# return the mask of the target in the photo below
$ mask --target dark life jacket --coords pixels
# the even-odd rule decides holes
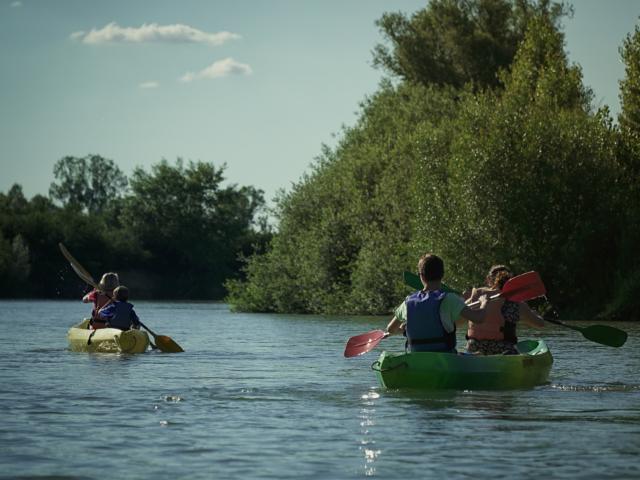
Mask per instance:
[[[117,328],[123,330],[127,330],[134,326],[140,324],[137,316],[133,310],[133,306],[131,303],[120,301],[116,301],[114,304],[114,314],[108,321],[110,328]]]
[[[418,291],[408,297],[405,301],[407,308],[407,320],[405,333],[410,351],[415,352],[455,352],[456,341],[455,326],[453,332],[447,332],[442,323],[440,315],[440,306],[447,293],[438,290],[432,291]]]

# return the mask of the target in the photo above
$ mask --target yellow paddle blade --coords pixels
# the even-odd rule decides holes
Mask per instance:
[[[163,335],[158,335],[154,337],[156,345],[161,351],[169,353],[178,353],[184,351],[174,340],[167,336]]]

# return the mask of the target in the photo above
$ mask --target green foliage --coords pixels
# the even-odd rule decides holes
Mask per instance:
[[[385,15],[380,23],[395,47],[392,53],[378,47],[375,61],[407,80],[394,87],[387,82],[364,104],[357,125],[345,131],[335,150],[325,149],[313,170],[279,201],[279,229],[266,254],[251,257],[245,265],[246,281],[231,284],[229,300],[237,310],[374,313],[388,312],[407,292],[399,280],[403,269],[413,269],[418,256],[428,250],[442,254],[447,265],[447,281],[460,287],[480,284],[491,264],[509,263],[516,272],[539,270],[551,296],[561,307],[581,315],[638,313],[629,307],[628,297],[637,293],[637,269],[617,280],[622,254],[638,265],[636,226],[625,213],[624,196],[637,202],[637,176],[632,186],[623,179],[631,162],[621,156],[631,150],[631,135],[623,142],[606,109],[592,111],[592,92],[583,86],[580,69],[567,61],[558,21],[565,9],[556,3],[435,1],[408,20],[397,14]],[[475,25],[485,14],[492,25],[510,25],[501,36],[480,35],[482,24]],[[505,59],[493,64],[480,54],[487,36],[499,45],[492,59]],[[624,296],[606,306],[602,298],[613,297],[617,290]]]
[[[452,89],[406,85],[396,88],[385,82],[377,94],[363,103],[360,121],[355,127],[345,130],[341,142],[333,152],[326,148],[311,172],[278,202],[279,227],[268,254],[251,258],[246,266],[247,286],[236,282],[230,286],[229,302],[237,309],[283,311],[383,313],[404,294],[400,272],[405,265],[413,263],[409,242],[414,231],[418,205],[415,201],[415,181],[420,152],[413,148],[418,138],[435,128],[434,122],[444,122],[454,110],[456,93]]]
[[[449,85],[459,88],[470,82],[481,88],[499,86],[498,72],[510,66],[530,19],[539,16],[545,16],[557,24],[561,17],[571,12],[564,5],[549,1],[511,0],[432,0],[425,9],[420,10],[408,18],[403,13],[387,13],[376,23],[390,44],[390,48],[382,44],[377,45],[374,52],[374,64],[407,81],[426,84]]]
[[[190,162],[186,167],[179,159],[174,167],[164,160],[153,166],[149,173],[139,168],[135,170],[131,179],[132,196],[124,203],[121,216],[123,224],[140,243],[143,250],[147,252],[146,269],[155,273],[164,280],[155,287],[154,295],[171,295],[190,298],[219,297],[223,294],[222,283],[225,279],[232,277],[239,267],[237,255],[248,247],[254,239],[251,227],[254,216],[264,203],[262,192],[251,187],[222,186],[224,168],[216,169],[212,164],[201,162]]]
[[[625,77],[620,83],[620,93],[621,105],[620,124],[622,129],[634,135],[640,135],[640,27],[636,26],[633,34],[627,36],[620,51],[623,60],[625,64]]]
[[[615,260],[615,252],[607,248],[612,226],[617,224],[617,213],[612,203],[603,201],[602,192],[615,181],[612,172],[615,167],[614,137],[607,116],[591,115],[584,108],[588,94],[581,85],[579,71],[574,67],[568,67],[558,35],[546,22],[533,21],[509,75],[505,77],[505,91],[500,97],[492,94],[466,95],[460,105],[460,117],[454,126],[456,134],[449,151],[448,197],[446,203],[424,206],[444,214],[436,216],[428,231],[438,232],[435,249],[455,261],[455,280],[463,284],[477,283],[492,263],[507,263],[518,271],[536,269],[542,274],[553,297],[571,305],[581,300],[586,307],[601,308],[596,298],[590,305],[588,293],[600,288],[603,279],[612,275],[610,263]]]
[[[640,259],[638,247],[640,243],[640,225],[637,220],[640,216],[640,142],[640,28],[636,26],[634,32],[627,36],[620,51],[625,67],[625,77],[620,83],[621,112],[619,118],[620,132],[618,145],[618,155],[619,167],[617,171],[616,194],[614,198],[617,203],[617,208],[622,218],[623,226],[616,242],[618,254],[613,282],[615,292],[602,316],[625,319],[640,318]]]
[[[103,184],[94,191],[95,182],[84,182],[92,177],[90,160],[66,158],[55,166],[59,175],[63,170],[66,180],[60,184],[79,195],[67,195],[64,207],[57,206],[49,199],[38,195],[27,201],[18,185],[13,186],[6,195],[0,192],[0,296],[34,296],[45,297],[79,295],[83,287],[59,252],[58,242],[63,242],[97,279],[104,271],[119,271],[123,281],[131,287],[134,297],[191,298],[220,299],[225,293],[223,282],[238,275],[240,255],[250,255],[255,249],[261,251],[271,235],[262,217],[257,217],[264,203],[261,192],[251,187],[223,186],[223,170],[206,163],[191,163],[185,168],[180,160],[175,167],[164,161],[152,167],[151,174],[137,168],[132,179],[132,191],[124,196]],[[98,159],[93,165],[106,166]],[[114,164],[111,172],[120,172]]]
[[[50,196],[53,200],[58,201],[64,206],[79,208],[92,214],[101,213],[113,199],[120,197],[125,191],[127,184],[127,178],[112,160],[104,158],[98,155],[90,155],[81,158],[69,156],[64,157],[56,162],[54,169],[54,175],[58,183],[52,183],[50,187]]]
[[[24,288],[25,282],[29,276],[31,269],[29,250],[21,235],[17,235],[10,240],[5,238],[0,231],[0,290],[5,295],[14,295],[19,294],[21,288]]]

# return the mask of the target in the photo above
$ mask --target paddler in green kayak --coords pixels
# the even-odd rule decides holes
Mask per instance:
[[[521,322],[535,328],[541,328],[545,326],[543,318],[535,312],[524,302],[517,302],[505,300],[499,309],[491,309],[490,313],[481,325],[471,320],[468,325],[466,350],[470,353],[486,355],[515,354],[519,353],[516,347],[518,341],[516,333],[517,325]],[[466,303],[471,303],[477,300],[482,295],[492,295],[499,294],[507,281],[514,277],[507,265],[495,265],[490,268],[485,280],[486,286],[474,289],[467,299]]]
[[[418,262],[418,271],[424,288],[408,296],[402,304],[395,310],[395,314],[387,327],[387,332],[391,335],[403,332],[407,338],[407,350],[413,352],[447,352],[456,353],[456,326],[464,325],[465,321],[471,321],[475,324],[482,324],[490,310],[499,308],[503,302],[500,298],[489,302],[486,295],[478,295],[480,303],[478,308],[473,309],[466,305],[464,299],[455,293],[445,291],[442,285],[442,279],[444,275],[444,263],[441,258],[433,254],[424,254]]]

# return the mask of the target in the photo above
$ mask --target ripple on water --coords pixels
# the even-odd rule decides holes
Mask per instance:
[[[390,391],[377,386],[368,358],[343,359],[344,341],[355,333],[372,329],[381,319],[349,319],[332,317],[229,314],[227,307],[149,302],[135,305],[156,331],[168,332],[189,351],[178,356],[153,352],[139,356],[75,353],[66,350],[66,322],[51,323],[47,345],[42,342],[42,318],[75,319],[86,306],[73,302],[0,302],[0,376],[4,380],[0,395],[0,478],[80,479],[123,478],[187,478],[195,480],[214,478],[382,478],[492,478],[498,476],[572,478],[640,478],[640,437],[640,323],[623,327],[631,333],[627,349],[592,348],[586,356],[584,343],[563,329],[548,326],[543,335],[549,337],[555,360],[548,385],[520,391],[456,391],[424,392]],[[460,447],[473,455],[460,456]],[[8,327],[18,322],[21,330]]]
[[[183,399],[183,398],[177,395],[167,395],[162,399],[166,402],[171,403],[178,403],[184,400]]]
[[[627,392],[640,391],[640,385],[617,384],[595,385],[582,385],[560,384],[552,384],[549,386],[553,389],[561,391],[580,392]]]

